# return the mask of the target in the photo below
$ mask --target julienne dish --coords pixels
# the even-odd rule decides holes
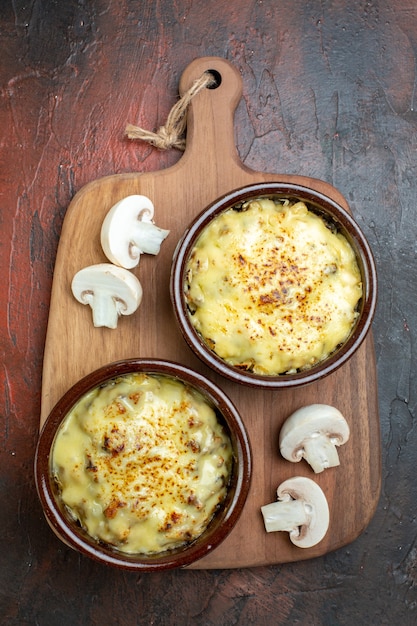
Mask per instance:
[[[376,273],[372,254],[364,236],[351,216],[331,199],[306,187],[277,183],[264,183],[236,190],[219,199],[199,215],[186,232],[175,253],[171,277],[171,296],[178,323],[187,342],[200,358],[216,371],[233,380],[253,386],[277,388],[305,384],[332,372],[349,358],[363,341],[371,325],[376,305]]]
[[[216,547],[232,529],[242,510],[249,489],[251,465],[250,447],[245,429],[233,404],[212,382],[180,365],[156,360],[138,360],[114,363],[99,369],[77,383],[58,403],[49,416],[40,435],[35,461],[37,489],[48,520],[58,536],[69,545],[98,560],[129,569],[149,570],[184,566],[200,558]]]

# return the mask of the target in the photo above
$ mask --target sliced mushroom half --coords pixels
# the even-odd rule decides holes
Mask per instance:
[[[168,236],[170,230],[165,230],[158,227],[152,221],[154,214],[154,205],[148,197],[141,195],[130,195],[117,202],[108,212],[102,224],[101,233],[101,243],[104,253],[111,262],[119,266],[129,269],[136,267],[139,263],[141,254],[145,253],[155,255],[159,253],[162,241]]]
[[[130,315],[136,311],[142,299],[142,287],[136,276],[127,270],[111,264],[104,263],[85,267],[75,274],[71,286],[74,297],[80,302],[91,307],[93,316],[93,323],[95,327],[106,327],[116,329],[119,315]]]
[[[280,432],[279,441],[280,452],[284,458],[292,462],[298,462],[303,458],[309,463],[315,473],[319,473],[326,469],[340,464],[337,448],[348,440],[350,435],[350,430],[345,418],[339,410],[332,406],[323,404],[312,404],[296,410],[284,423]]]
[[[291,542],[301,548],[308,548],[317,544],[324,538],[329,526],[329,509],[326,497],[319,485],[309,478],[298,476],[284,481],[277,489],[278,501],[261,507],[266,532],[284,531],[288,532]]]

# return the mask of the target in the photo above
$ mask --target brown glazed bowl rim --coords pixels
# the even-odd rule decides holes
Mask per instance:
[[[290,388],[312,383],[332,373],[352,357],[362,343],[369,331],[375,314],[377,299],[377,278],[375,262],[371,249],[364,234],[350,213],[334,200],[320,192],[298,184],[274,182],[262,182],[238,188],[218,198],[201,212],[189,225],[179,242],[173,256],[170,280],[170,292],[171,300],[177,322],[184,339],[193,352],[209,367],[227,379],[250,387],[271,389]],[[345,235],[355,251],[362,277],[364,295],[361,300],[361,313],[348,340],[325,360],[307,370],[291,374],[284,374],[273,376],[265,376],[243,371],[227,363],[210,350],[190,322],[187,306],[184,295],[184,277],[189,256],[197,239],[202,231],[214,217],[238,203],[253,198],[267,196],[285,197],[303,200],[315,210],[334,222]]]
[[[200,374],[178,363],[157,359],[132,358],[107,364],[90,373],[81,379],[67,391],[57,403],[47,418],[40,432],[35,457],[35,481],[38,494],[47,520],[57,536],[66,544],[93,559],[102,563],[124,569],[136,571],[153,571],[184,567],[202,558],[219,546],[232,530],[241,514],[249,492],[252,470],[252,459],[250,443],[245,426],[236,407],[225,393],[215,384]],[[137,554],[129,555],[100,544],[92,538],[75,523],[71,522],[62,509],[54,489],[50,471],[50,456],[55,437],[60,425],[76,402],[89,391],[103,383],[116,377],[134,372],[142,372],[171,377],[184,382],[201,392],[221,415],[228,428],[234,450],[235,461],[231,487],[229,488],[225,506],[220,508],[203,534],[187,546],[151,556]]]

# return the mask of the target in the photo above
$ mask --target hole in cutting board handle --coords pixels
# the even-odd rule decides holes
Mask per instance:
[[[207,89],[216,89],[221,85],[222,81],[222,77],[220,73],[216,70],[212,69],[210,69],[205,72],[212,75],[215,82],[214,83],[207,86]]]

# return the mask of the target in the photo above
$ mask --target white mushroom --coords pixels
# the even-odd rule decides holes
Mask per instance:
[[[136,311],[142,299],[142,287],[136,276],[127,270],[107,263],[87,266],[75,274],[71,286],[74,297],[83,304],[88,304],[92,309],[94,327],[100,327],[117,328],[118,315],[130,315]]]
[[[321,404],[314,404],[300,408],[287,418],[281,429],[279,439],[279,445],[282,456],[289,461],[298,462],[304,457],[316,474],[327,468],[340,465],[338,453],[336,447],[342,445],[349,439],[350,433],[349,427],[344,417],[339,410],[332,406]]]
[[[302,548],[309,548],[320,542],[327,532],[329,525],[329,509],[326,497],[321,488],[313,480],[298,475],[285,481],[277,489],[278,501],[261,507],[261,511],[264,519],[265,528],[267,532],[282,531],[287,531],[293,544]]]
[[[108,212],[102,224],[101,233],[101,243],[104,253],[111,262],[122,267],[130,269],[138,265],[141,254],[146,253],[155,255],[159,253],[162,241],[168,236],[169,231],[159,228],[153,223],[154,207],[152,202],[148,197],[141,195],[130,195],[117,202]]]

